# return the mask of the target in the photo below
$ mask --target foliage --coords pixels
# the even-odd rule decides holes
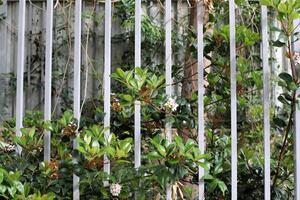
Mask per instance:
[[[133,165],[132,148],[132,137],[127,137],[124,139],[120,139],[112,133],[108,138],[105,134],[108,129],[98,125],[93,125],[86,127],[78,128],[71,112],[66,111],[60,119],[50,122],[46,122],[39,118],[39,114],[28,113],[24,121],[24,126],[21,137],[16,137],[14,133],[14,129],[8,125],[2,130],[1,149],[7,153],[1,154],[0,158],[5,168],[17,172],[11,174],[12,180],[20,180],[21,182],[8,182],[10,179],[6,178],[8,184],[14,188],[18,187],[13,194],[17,191],[23,192],[23,185],[20,183],[25,182],[26,186],[32,188],[28,194],[37,199],[39,194],[51,195],[48,192],[55,194],[55,199],[69,199],[72,195],[72,173],[78,174],[81,178],[81,185],[82,198],[87,199],[103,199],[112,198],[108,188],[102,184],[104,180],[117,183],[122,184],[122,190],[119,197],[122,199],[131,198],[135,192],[144,199],[152,197],[164,191],[167,185],[182,181],[188,177],[197,177],[197,169],[206,165],[204,159],[208,157],[200,153],[196,142],[190,139],[185,142],[179,136],[175,137],[173,143],[168,143],[162,134],[158,134],[152,139],[150,144],[142,148],[148,149],[149,153],[143,160],[143,166],[140,170],[136,170]],[[45,131],[51,131],[52,135],[52,145],[51,160],[42,162],[43,141],[42,136]],[[103,171],[104,164],[103,159],[104,154],[109,158],[111,167],[111,174],[108,174]],[[15,151],[15,145],[9,150],[7,145],[11,140],[22,148],[22,152],[19,156]],[[145,184],[154,185],[147,190],[135,191],[135,188],[131,187],[132,184],[137,186]],[[73,151],[72,144],[73,138],[78,142],[78,146]],[[81,135],[76,137],[77,130]],[[3,175],[8,176],[8,172]],[[72,161],[76,158],[77,162]],[[47,197],[39,197],[43,199]]]
[[[53,193],[48,193],[44,195],[39,194],[41,193],[36,193],[32,195],[29,194],[31,189],[29,185],[27,183],[23,185],[20,181],[21,176],[20,172],[8,172],[3,168],[1,166],[0,171],[0,197],[6,199],[22,200],[20,199],[29,200],[53,200],[55,196],[54,195]]]
[[[197,199],[196,190],[199,178],[197,173],[198,167],[205,168],[205,191],[207,200],[230,199],[231,175],[230,102],[230,70],[228,10],[228,1],[207,1],[204,32],[205,80],[205,117],[206,153],[199,151],[197,141],[197,91],[191,90],[189,95],[184,95],[179,91],[185,81],[193,83],[195,75],[186,78],[184,70],[191,67],[190,60],[184,60],[182,54],[188,54],[193,62],[197,57],[197,41],[195,27],[190,26],[189,16],[184,16],[182,21],[174,19],[172,36],[174,60],[172,70],[176,95],[165,96],[164,60],[160,58],[164,55],[164,30],[160,11],[155,16],[144,13],[142,19],[142,68],[134,68],[134,0],[122,0],[114,3],[114,19],[120,23],[121,31],[111,39],[127,45],[126,51],[121,55],[122,61],[113,71],[112,76],[111,127],[102,127],[104,118],[101,80],[102,74],[93,69],[91,75],[98,81],[96,88],[98,96],[89,101],[84,101],[81,120],[77,120],[70,111],[72,90],[64,79],[73,75],[69,69],[72,37],[70,31],[69,12],[59,23],[62,28],[54,43],[54,76],[53,94],[62,101],[60,111],[64,114],[53,116],[52,122],[42,120],[42,113],[29,111],[24,119],[21,137],[15,137],[15,120],[6,121],[0,131],[0,162],[2,177],[12,177],[13,182],[0,179],[1,195],[6,199],[22,197],[32,199],[63,199],[71,199],[72,187],[72,173],[79,175],[81,199],[111,199],[116,198],[103,181],[122,187],[117,199],[132,199],[134,194],[140,199],[163,199],[167,185],[171,185],[173,197],[184,199]],[[270,33],[276,33],[270,44],[272,48],[286,47],[287,66],[280,66],[287,70],[278,74],[272,74],[272,86],[282,91],[278,96],[272,95],[272,99],[276,99],[271,108],[271,129],[272,155],[271,159],[272,199],[293,199],[293,155],[292,138],[294,126],[294,112],[297,101],[295,92],[299,85],[299,73],[300,55],[291,48],[295,42],[299,40],[299,33],[294,31],[293,20],[299,18],[300,4],[295,0],[263,0],[259,1],[245,0],[237,0],[236,5],[237,87],[238,103],[238,198],[246,200],[263,199],[264,172],[263,131],[263,111],[261,93],[263,87],[260,51],[260,5],[266,5],[270,10],[270,22],[277,20],[282,24],[280,28],[271,26]],[[142,150],[141,167],[137,169],[133,166],[134,107],[137,102],[141,103]],[[51,160],[43,162],[43,138],[45,131],[51,131]],[[103,16],[97,13],[95,9],[84,12],[83,18],[98,25],[103,21]],[[82,46],[88,45],[89,38],[96,35],[85,20],[87,32]],[[172,124],[173,140],[169,141],[166,137],[164,128],[167,123]],[[109,157],[111,170],[110,174],[104,172],[104,156]],[[100,66],[98,60],[93,60],[83,66],[96,68]],[[15,153],[16,144],[23,148],[21,156]],[[11,73],[11,84],[14,88],[15,76]],[[77,141],[77,146],[73,150],[73,141]],[[276,63],[276,57],[269,60]],[[145,1],[145,5],[151,2]]]

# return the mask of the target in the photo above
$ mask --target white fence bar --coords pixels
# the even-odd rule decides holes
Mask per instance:
[[[267,7],[265,6],[261,6],[261,24],[262,32],[261,30],[262,38],[262,54],[263,76],[263,98],[264,120],[264,157],[265,155],[264,162],[264,199],[266,200],[270,200],[271,196],[271,187],[270,180],[271,182],[270,171],[270,115],[270,72],[268,60],[269,59],[268,48],[268,30],[267,11]]]
[[[139,168],[141,164],[141,118],[140,113],[141,105],[140,101],[136,101],[135,104],[135,110],[134,127],[134,137],[135,145],[134,160],[135,168]]]
[[[73,101],[74,105],[73,106],[74,112],[74,116],[78,121],[78,126],[79,128],[80,118],[80,84],[81,78],[80,74],[81,68],[81,19],[82,1],[80,0],[76,0],[75,3],[75,30],[74,35],[75,33],[74,44],[74,82]],[[79,188],[79,177],[74,174],[73,175],[73,200],[78,200],[80,199]],[[77,144],[76,140],[74,140],[74,148],[76,148]]]
[[[135,150],[134,154],[135,162],[135,168],[139,168],[141,164],[141,113],[140,115],[141,104],[138,100],[136,103],[135,101],[135,109],[134,132]],[[135,67],[141,67],[141,16],[141,0],[136,0],[135,3]]]
[[[171,0],[166,0],[165,7],[165,66],[166,88],[166,92],[167,96],[171,97],[172,93],[172,55],[171,36],[171,28],[172,24],[171,11]],[[172,138],[172,134],[171,125],[169,124],[167,124],[166,129],[167,138],[171,140]]]
[[[294,188],[295,200],[300,200],[300,97],[300,88],[298,88],[298,90],[296,92],[296,100],[297,102],[295,108],[295,120],[294,118],[295,124],[294,143],[294,166],[295,170],[294,181],[295,185]],[[293,52],[299,52],[300,50],[300,41],[295,41],[297,42],[292,43],[292,46]],[[298,24],[300,24],[300,19],[296,19],[295,21],[294,19],[294,26],[295,28],[294,33],[299,32],[300,32],[300,28],[299,28]],[[293,38],[293,42],[295,39],[297,38]]]
[[[205,93],[204,86],[204,57],[203,28],[203,20],[204,12],[203,1],[199,1],[197,5],[197,48],[198,46],[197,56],[198,64],[197,62],[198,68],[198,142],[201,153],[204,153],[205,149],[205,145],[204,118],[204,91]],[[203,180],[204,173],[204,169],[201,167],[199,167],[199,200],[204,200],[204,178]]]
[[[110,78],[111,70],[111,0],[105,0],[105,31],[104,58],[104,114],[105,112],[104,121],[104,127],[110,127],[110,116],[111,86],[111,82]],[[110,162],[106,155],[104,157],[104,171],[109,174],[110,172]],[[106,138],[108,138],[110,134],[110,130],[108,128],[105,133]],[[106,181],[105,185],[109,184]]]
[[[230,82],[231,88],[231,155],[231,199],[233,200],[237,200],[237,161],[238,157],[237,152],[237,105],[236,84],[236,57],[235,24],[235,4],[234,0],[230,0],[229,3],[229,12],[230,34],[230,78],[231,84]]]
[[[47,120],[51,120],[51,102],[52,72],[52,41],[53,35],[52,31],[53,27],[53,0],[47,0],[47,10],[46,17],[47,15],[46,26],[46,37],[45,68],[45,90],[44,111],[44,119]],[[44,161],[48,161],[50,160],[51,152],[51,133],[48,131],[46,131],[44,137]]]
[[[16,107],[16,134],[17,136],[21,136],[21,132],[20,130],[22,127],[23,114],[24,106],[24,93],[23,89],[24,75],[25,55],[25,17],[26,1],[24,0],[20,0],[19,3],[19,11],[18,32],[18,48],[17,69],[17,86]],[[17,146],[16,152],[20,154],[22,150],[20,146]]]
[[[172,4],[171,0],[166,0],[165,3],[165,67],[166,87],[166,95],[170,97],[172,96],[172,45],[171,41],[172,15]],[[172,125],[168,122],[165,127],[166,135],[167,139],[171,141],[172,139]],[[167,200],[171,200],[172,198],[172,193],[171,186],[167,186],[166,194],[166,198]]]
[[[298,88],[298,89],[296,92],[296,99],[297,101],[295,111],[295,127],[294,144],[294,150],[295,170],[295,200],[299,200],[300,198],[300,88]]]

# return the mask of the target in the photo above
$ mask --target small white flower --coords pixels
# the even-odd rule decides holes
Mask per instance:
[[[164,105],[166,108],[172,110],[173,112],[176,111],[176,110],[178,106],[178,103],[177,105],[176,100],[170,97]]]
[[[293,57],[295,64],[296,65],[300,65],[300,52],[295,52]]]
[[[2,150],[7,153],[12,152],[16,150],[16,146],[12,144],[7,144],[0,150]]]
[[[112,195],[113,196],[119,196],[119,195],[121,191],[122,186],[121,185],[117,183],[113,183],[113,185],[112,183],[110,187],[110,191]]]

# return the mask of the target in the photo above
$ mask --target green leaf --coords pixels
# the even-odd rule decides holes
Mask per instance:
[[[286,124],[284,120],[278,117],[275,117],[273,120],[273,121],[277,126],[282,128],[286,126]]]
[[[32,127],[29,131],[29,137],[32,138],[34,137],[35,133],[35,129],[33,128]]]
[[[4,175],[2,171],[0,171],[0,185],[3,181]]]
[[[131,95],[125,94],[120,95],[121,98],[128,102],[133,102],[133,97]]]
[[[214,179],[213,181],[208,184],[208,190],[209,192],[213,192],[217,187],[218,186],[218,182],[217,179]]]
[[[165,147],[159,144],[154,145],[156,146],[156,148],[161,156],[166,157],[166,151]]]
[[[16,183],[15,181],[15,186],[17,190],[21,193],[25,192],[24,191],[24,188],[21,182],[17,181]]]
[[[218,179],[217,184],[218,182],[218,187],[221,191],[224,197],[226,191],[228,190],[227,187],[224,182]]]
[[[109,146],[108,145],[105,149],[108,154],[112,156],[114,156],[116,151],[113,147]]]
[[[160,184],[162,188],[165,188],[170,179],[171,174],[169,172],[165,167],[166,166],[160,166],[155,172],[158,183]]]
[[[47,130],[53,132],[54,130],[53,126],[51,122],[52,121],[47,121],[45,122],[43,127]]]
[[[287,83],[288,86],[292,81],[293,83],[293,79],[291,75],[285,72],[283,72],[279,74],[279,77]]]
[[[152,153],[151,151],[148,155],[148,158],[151,159],[159,159],[163,158],[158,152],[154,151]]]
[[[16,187],[9,187],[10,188],[7,188],[8,192],[12,198],[13,197],[14,197],[16,193],[17,192]]]
[[[77,149],[78,151],[84,154],[86,154],[87,153],[85,149],[81,146],[78,146]]]
[[[185,153],[189,151],[192,147],[194,147],[196,143],[194,143],[196,142],[191,139],[188,139],[188,140],[185,145],[185,150],[184,148]]]
[[[122,150],[127,153],[131,150],[132,144],[131,146],[132,138],[127,138],[127,139],[120,141],[120,145],[119,145],[121,150]]]
[[[100,146],[98,141],[96,140],[94,140],[92,144],[92,148],[93,147],[99,148]]]
[[[193,191],[194,191],[192,187],[188,185],[184,185],[183,187],[183,191],[184,195],[188,197],[187,199],[192,199],[193,195]]]
[[[203,178],[205,180],[213,180],[215,178],[213,176],[209,174],[205,174]]]
[[[179,159],[171,159],[167,161],[169,163],[173,165],[178,164],[179,163]]]
[[[260,4],[263,5],[273,7],[273,3],[272,0],[260,0]]]
[[[183,141],[181,137],[180,136],[176,136],[175,138],[174,136],[174,141],[175,141],[177,145],[182,145],[183,143]]]
[[[281,2],[278,6],[277,8],[279,12],[286,13],[288,12],[288,8],[286,4],[283,2]]]
[[[121,68],[117,68],[116,70],[116,74],[121,78],[125,78],[125,73]]]
[[[88,146],[90,144],[92,137],[88,135],[85,135],[84,137],[84,141]]]
[[[288,89],[292,91],[296,91],[298,89],[297,85],[293,82],[292,82],[288,85]]]
[[[286,45],[287,44],[279,40],[275,40],[277,41],[272,41],[272,45],[275,47],[282,47]]]
[[[7,188],[5,185],[0,185],[0,194],[4,194],[6,192]]]

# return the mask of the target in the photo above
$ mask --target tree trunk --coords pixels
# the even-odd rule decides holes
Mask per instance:
[[[185,57],[184,76],[184,78],[182,86],[182,96],[186,97],[190,97],[192,91],[196,90],[197,86],[197,60],[193,57],[191,49],[191,43],[188,43],[186,48]],[[190,0],[191,10],[190,8],[189,23],[189,27],[187,27],[191,30],[197,30],[197,0]]]

